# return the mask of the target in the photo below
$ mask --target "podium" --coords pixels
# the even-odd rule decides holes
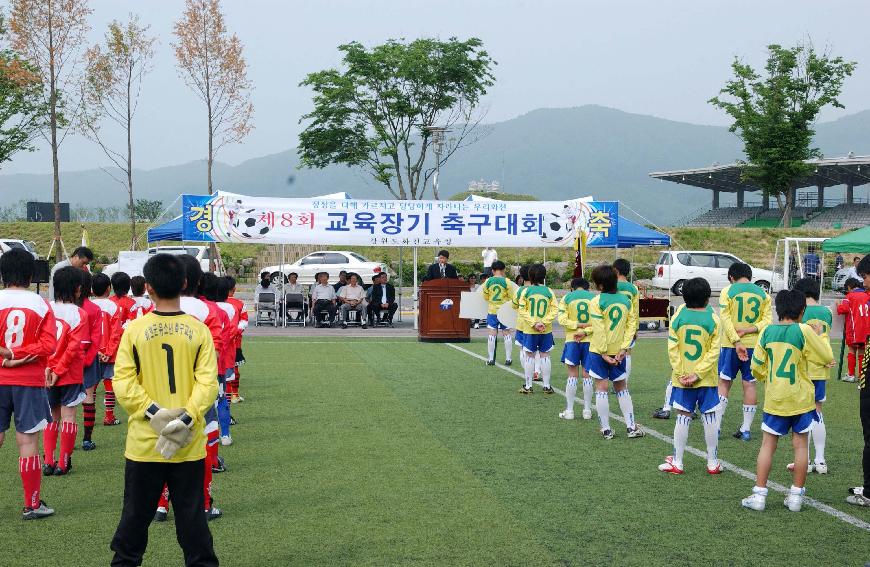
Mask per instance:
[[[419,340],[425,342],[470,342],[470,319],[459,319],[461,291],[470,291],[470,285],[461,279],[453,279],[444,278],[426,281],[422,283],[419,289]]]

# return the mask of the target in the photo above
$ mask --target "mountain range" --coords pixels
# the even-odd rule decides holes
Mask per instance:
[[[710,191],[650,179],[649,172],[709,166],[715,162],[726,164],[742,157],[742,142],[725,127],[690,124],[593,105],[571,108],[534,110],[513,119],[484,126],[482,139],[456,153],[441,170],[441,198],[466,190],[470,180],[499,180],[505,192],[531,194],[545,201],[592,195],[601,200],[618,200],[653,223],[666,225],[709,206]],[[344,191],[355,197],[389,198],[389,194],[363,171],[338,165],[321,170],[297,169],[298,159],[294,149],[245,161],[236,166],[216,162],[214,170],[215,188],[243,194],[261,196],[301,197]],[[205,160],[134,172],[136,196],[171,203],[180,193],[203,193],[206,170]],[[816,126],[816,143],[826,157],[870,153],[870,109]],[[94,195],[102,195],[100,206],[124,204],[125,193],[104,171],[96,169],[61,172],[62,201],[91,204]],[[16,174],[0,176],[0,206],[24,199],[51,200],[51,174]]]

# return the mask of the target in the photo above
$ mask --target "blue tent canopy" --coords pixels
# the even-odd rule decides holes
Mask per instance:
[[[618,222],[618,248],[630,248],[638,246],[670,246],[671,240],[669,235],[651,229],[620,216]]]
[[[148,242],[163,241],[182,241],[182,220],[181,216],[179,216],[166,223],[150,228],[147,232],[147,238]]]

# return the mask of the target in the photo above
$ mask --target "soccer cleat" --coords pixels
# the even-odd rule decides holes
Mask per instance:
[[[168,510],[162,507],[158,507],[155,513],[153,520],[155,522],[166,522],[168,518]]]
[[[751,433],[748,431],[741,431],[739,428],[732,436],[737,439],[739,439],[745,441],[750,441],[751,439]]]
[[[846,502],[853,505],[864,507],[870,507],[870,498],[868,498],[862,494],[854,493],[846,497]],[[857,488],[862,488],[861,486]]]
[[[789,472],[793,472],[795,468],[795,464],[792,462],[793,463],[788,463],[786,467]],[[814,471],[814,467],[813,463],[808,463],[807,472],[810,473]]]
[[[109,418],[108,416],[103,422],[104,427],[105,426],[112,426],[119,425],[121,422],[117,418],[113,417]]]
[[[601,429],[600,432],[605,440],[610,440],[614,438],[614,432],[610,429]]]
[[[746,498],[742,499],[741,503],[743,507],[758,511],[764,511],[766,504],[766,490],[759,492],[757,488],[753,488],[753,492],[752,495]]]
[[[812,466],[817,474],[827,474],[828,472],[828,467],[826,463],[822,462],[820,463],[814,463]]]
[[[558,415],[560,419],[569,420],[573,420],[574,418],[574,413],[566,410],[559,413]]]
[[[27,507],[23,508],[22,515],[22,520],[31,520],[43,518],[50,516],[54,514],[54,509],[50,508],[44,501],[40,500],[38,508],[33,508]]]
[[[584,409],[582,413],[582,416],[584,420],[591,420],[592,418],[592,411],[589,409]]]
[[[91,440],[83,440],[82,445],[82,450],[86,451],[90,451],[96,449],[96,444]]]
[[[511,366],[512,364],[512,359],[507,359],[504,364],[506,365],[504,366]]]
[[[795,492],[790,489],[788,494],[784,500],[784,506],[788,508],[791,512],[799,512],[802,506],[803,496],[805,492],[805,488],[801,488],[799,492]]]
[[[239,396],[237,394],[233,394],[231,397],[230,402],[231,404],[235,404],[240,402],[241,401]]]
[[[723,468],[721,464],[717,462],[714,466],[710,467],[709,463],[706,468],[708,474],[713,475],[717,475],[722,473],[723,472]]]
[[[666,420],[670,418],[671,411],[664,408],[658,408],[652,415],[653,418]]]
[[[676,465],[673,461],[673,456],[667,456],[664,463],[658,465],[658,470],[671,474],[678,475],[684,474],[684,469]]]
[[[212,473],[219,473],[226,472],[225,462],[221,456],[217,456],[217,460],[216,464],[212,466]]]
[[[245,400],[245,398],[238,394],[235,394],[235,396],[238,400],[238,402],[244,402]]]
[[[495,364],[495,360],[487,360],[486,363],[487,366],[494,366]]]
[[[55,474],[56,466],[52,464],[47,463],[43,463],[42,468],[42,475],[48,477],[48,476],[52,476]]]
[[[555,390],[551,387],[544,387],[543,389],[543,393],[546,394],[550,395],[555,393]]]
[[[533,393],[533,389],[530,387],[531,388],[526,388],[524,385],[518,392],[522,394],[531,394]]]
[[[851,375],[847,375],[842,378],[843,383],[844,382],[853,383],[855,382],[855,376]]]
[[[227,446],[232,445],[233,441],[231,436],[229,435],[225,435],[220,437],[220,441],[222,446]]]
[[[222,516],[222,511],[216,507],[212,506],[212,507],[206,510],[207,521],[210,522],[219,518]]]
[[[628,438],[640,438],[645,436],[645,432],[637,425],[635,425],[634,428],[627,428],[627,434]]]

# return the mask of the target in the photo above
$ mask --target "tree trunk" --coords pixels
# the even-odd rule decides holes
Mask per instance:
[[[207,102],[208,116],[208,140],[207,187],[209,196],[213,194],[212,178],[213,156],[213,131],[212,110],[210,101]],[[209,270],[216,273],[217,263],[217,248],[215,243],[209,244]]]
[[[62,259],[61,234],[61,214],[60,201],[58,147],[57,132],[57,93],[54,54],[54,49],[51,8],[49,3],[49,54],[50,119],[51,143],[53,175],[54,234],[55,254],[55,261],[59,263]]]
[[[782,220],[782,226],[785,228],[791,228],[792,220],[792,214],[794,206],[794,194],[792,190],[788,189],[786,193],[786,200],[785,209],[783,213]]]

